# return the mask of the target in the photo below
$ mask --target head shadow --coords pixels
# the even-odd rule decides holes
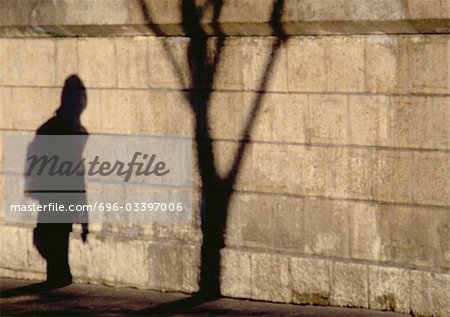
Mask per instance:
[[[84,111],[87,105],[87,93],[86,88],[82,80],[76,74],[72,74],[66,78],[63,88],[61,96],[61,102],[60,106],[56,111],[56,116],[65,120],[71,122],[79,123],[82,112]]]

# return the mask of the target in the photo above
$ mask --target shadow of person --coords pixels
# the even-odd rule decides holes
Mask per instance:
[[[45,282],[39,282],[41,283],[36,283],[29,285],[19,287],[0,292],[0,298],[7,298],[20,296],[40,293],[48,291],[54,289],[59,287],[57,287],[51,286],[49,283]]]
[[[33,243],[41,256],[46,260],[47,270],[47,279],[41,286],[34,286],[36,290],[62,287],[73,283],[68,259],[69,237],[73,223],[82,223],[82,240],[86,242],[88,232],[87,213],[68,211],[68,206],[85,205],[87,201],[86,196],[84,178],[84,173],[76,174],[69,177],[57,177],[49,173],[46,178],[42,178],[27,174],[26,178],[25,193],[27,197],[38,200],[40,206],[65,206],[65,212],[59,213],[48,209],[39,211],[36,226],[33,232]],[[70,75],[65,81],[61,97],[61,104],[54,116],[37,129],[36,136],[28,148],[27,159],[28,161],[33,153],[42,153],[49,149],[54,149],[63,155],[66,161],[81,162],[82,154],[87,139],[88,131],[81,125],[80,117],[87,104],[87,95],[85,86],[77,75]],[[43,136],[59,136],[49,139]],[[62,165],[58,168],[63,169]]]

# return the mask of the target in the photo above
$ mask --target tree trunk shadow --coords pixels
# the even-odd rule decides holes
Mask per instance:
[[[189,86],[185,96],[194,114],[195,122],[195,135],[196,153],[202,185],[201,190],[200,210],[201,216],[201,229],[203,237],[201,253],[199,291],[191,300],[183,300],[178,303],[173,303],[173,307],[185,303],[190,305],[194,302],[214,299],[220,297],[220,268],[221,260],[220,251],[225,245],[225,233],[227,226],[228,209],[242,161],[248,145],[256,118],[261,107],[266,89],[281,46],[287,38],[280,21],[285,0],[274,0],[270,24],[275,38],[263,73],[251,109],[250,115],[243,130],[238,149],[234,156],[231,169],[225,177],[220,176],[216,167],[208,116],[211,94],[213,90],[217,67],[221,61],[221,56],[226,38],[220,28],[219,19],[223,4],[221,0],[208,0],[202,7],[196,6],[194,0],[182,0],[180,9],[182,14],[182,24],[184,32],[190,39],[187,51],[189,66]],[[201,20],[204,11],[207,6],[212,7],[213,12],[212,27],[217,38],[214,49],[215,55],[211,58],[208,54],[208,35],[202,27]],[[164,36],[163,32],[153,22],[146,4],[144,0],[138,0],[148,27],[157,35]],[[178,64],[168,45],[163,47],[179,79],[183,84],[183,77]],[[165,309],[170,308],[170,304],[164,304]]]

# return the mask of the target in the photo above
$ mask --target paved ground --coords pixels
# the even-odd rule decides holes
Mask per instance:
[[[410,316],[388,312],[371,311],[360,309],[291,305],[223,298],[209,301],[194,298],[188,295],[176,293],[163,293],[151,291],[93,285],[75,284],[62,288],[50,290],[43,290],[40,284],[29,285],[38,282],[7,279],[0,279],[1,297],[0,316],[68,316],[72,315],[93,316],[121,316],[125,315],[146,316],[152,315],[157,316],[321,316],[325,317],[329,316],[394,317]]]

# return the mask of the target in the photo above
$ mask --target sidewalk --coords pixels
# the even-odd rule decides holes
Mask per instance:
[[[152,291],[123,288],[115,288],[98,285],[75,284],[65,287],[44,292],[33,292],[28,288],[26,293],[22,288],[37,282],[0,278],[1,296],[0,316],[66,316],[71,315],[94,316],[121,316],[125,315],[144,316],[277,316],[332,316],[393,317],[410,316],[389,312],[373,311],[365,309],[358,309],[295,305],[281,304],[224,298],[209,301],[194,299],[188,295],[177,293],[163,293]]]

